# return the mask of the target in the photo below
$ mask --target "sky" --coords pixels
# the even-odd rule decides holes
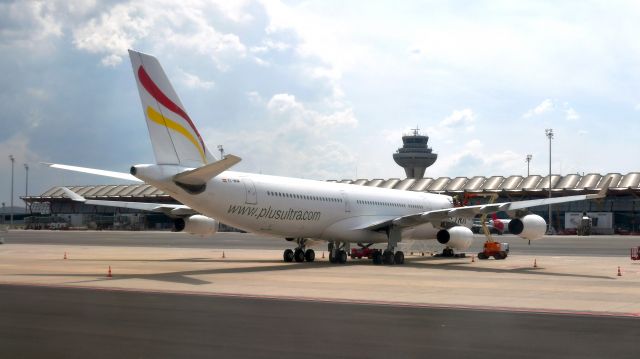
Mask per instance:
[[[157,56],[212,153],[220,146],[243,159],[233,170],[316,179],[404,178],[404,171],[391,159],[404,134],[418,126],[439,158],[427,171],[426,177],[526,175],[526,154],[532,154],[531,174],[548,174],[549,143],[544,130],[553,127],[552,173],[564,175],[571,173],[626,173],[640,171],[640,40],[640,4],[633,1],[399,1],[199,1],[137,1],[56,0],[48,1],[0,1],[0,200],[10,204],[11,154],[16,158],[14,204],[20,207],[26,188],[24,163],[29,165],[29,194],[40,194],[52,186],[119,183],[113,179],[65,172],[44,167],[40,162],[54,162],[126,172],[131,165],[155,161],[126,49],[130,48]]]

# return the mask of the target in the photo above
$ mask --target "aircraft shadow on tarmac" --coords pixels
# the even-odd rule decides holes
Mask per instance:
[[[194,258],[178,258],[162,260],[134,259],[99,260],[81,259],[73,259],[69,261],[128,262],[174,262],[197,263],[262,263],[271,265],[242,267],[202,269],[147,274],[143,273],[117,273],[117,267],[113,268],[115,273],[112,278],[106,278],[104,273],[96,274],[85,273],[79,274],[60,273],[38,274],[18,274],[24,276],[55,277],[66,277],[85,278],[87,279],[68,283],[84,283],[131,279],[151,280],[183,284],[200,285],[210,284],[215,282],[194,278],[195,276],[225,274],[255,273],[326,268],[330,267],[334,268],[365,265],[371,266],[371,262],[366,260],[358,261],[350,261],[344,264],[334,264],[324,261],[309,263],[284,263],[280,260],[228,259]],[[485,268],[471,265],[466,259],[459,262],[443,261],[430,257],[420,257],[418,258],[407,258],[403,266],[393,266],[400,268],[404,267],[417,268],[425,270],[443,270],[486,273],[523,274],[541,276],[549,276],[612,280],[616,277],[587,275],[567,273],[541,272],[542,268],[525,267],[515,268]]]

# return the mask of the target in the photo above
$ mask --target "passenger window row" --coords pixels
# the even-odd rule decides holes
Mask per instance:
[[[297,199],[306,200],[310,200],[328,202],[334,202],[338,203],[342,202],[342,199],[338,198],[319,196],[306,195],[278,192],[271,191],[267,191],[267,195],[277,197]]]
[[[394,207],[409,208],[421,209],[424,207],[421,205],[408,204],[389,202],[374,201],[362,200],[355,201],[359,204],[367,205],[386,206]]]

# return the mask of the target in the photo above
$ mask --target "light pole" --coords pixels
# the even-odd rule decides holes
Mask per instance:
[[[13,195],[14,187],[14,167],[15,159],[13,155],[9,155],[9,158],[11,162],[11,188],[10,209],[10,227],[13,227],[13,216],[14,212],[13,205],[13,199],[14,193]]]
[[[224,159],[224,150],[223,145],[218,145],[217,147],[220,153],[220,159]]]
[[[525,162],[526,160],[527,164],[527,177],[529,177],[530,173],[530,163],[532,159],[532,155],[531,154],[527,154]]]
[[[548,196],[550,200],[551,194],[552,185],[551,178],[552,180],[551,173],[552,148],[552,140],[554,136],[553,129],[545,129],[545,133],[549,141],[549,175],[548,180],[549,185]],[[552,207],[550,203],[548,209],[548,234],[551,234],[552,226]]]
[[[25,163],[24,166],[26,172],[25,187],[25,215],[28,211],[28,202],[26,201],[26,197],[28,197],[28,184],[29,172],[29,168],[28,164]]]

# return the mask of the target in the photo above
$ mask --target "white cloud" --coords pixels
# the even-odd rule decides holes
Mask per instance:
[[[19,1],[11,3],[0,3],[0,45],[23,47],[34,50],[39,50],[43,47],[51,47],[49,40],[61,37],[63,35],[62,26],[55,13],[56,4],[52,2],[42,1]]]
[[[580,115],[571,107],[570,107],[565,110],[566,115],[566,119],[570,121],[574,121],[580,119]]]
[[[351,108],[345,108],[329,113],[323,113],[310,109],[293,95],[285,93],[275,94],[267,102],[255,90],[246,94],[251,104],[266,111],[268,117],[262,125],[249,131],[232,131],[224,133],[217,133],[212,129],[206,130],[205,138],[220,138],[230,144],[236,145],[239,150],[224,146],[231,153],[248,154],[240,165],[243,170],[316,179],[329,179],[352,174],[357,162],[352,149],[346,144],[335,140],[336,134],[356,126],[358,122]]]
[[[122,57],[126,55],[128,49],[134,47],[134,43],[139,39],[148,35],[153,22],[153,17],[148,17],[144,16],[147,9],[142,3],[138,4],[128,3],[115,5],[107,12],[102,13],[99,17],[93,18],[73,30],[73,42],[76,48],[87,51],[94,54],[105,54],[101,62],[104,66],[114,66],[118,64],[122,61]]]
[[[212,81],[206,81],[195,75],[187,72],[179,68],[180,76],[180,81],[184,84],[189,88],[194,89],[202,89],[207,90],[212,88],[216,84]]]
[[[267,108],[271,114],[281,120],[291,124],[297,127],[301,127],[312,126],[312,128],[325,127],[353,127],[357,126],[358,122],[351,108],[348,108],[328,114],[322,114],[313,110],[308,109],[301,103],[297,101],[294,95],[286,94],[276,94],[267,102]]]
[[[504,175],[519,174],[515,169],[527,168],[521,165],[525,157],[510,150],[506,150],[489,152],[484,143],[477,139],[472,139],[464,144],[462,148],[456,152],[450,153],[440,153],[438,161],[434,166],[438,168],[438,173],[445,173],[451,176],[459,176],[482,175],[486,176],[495,175]]]
[[[260,46],[254,46],[249,49],[253,53],[264,53],[268,52],[272,50],[279,51],[283,51],[291,48],[291,45],[281,41],[275,41],[271,39],[265,39]]]
[[[450,115],[446,117],[433,126],[429,126],[423,129],[422,133],[427,135],[441,143],[445,143],[449,144],[459,140],[461,131],[468,134],[475,131],[476,115],[473,110],[468,108],[460,110],[453,110]]]
[[[225,16],[227,18],[240,23],[245,23],[249,22],[255,18],[249,13],[245,11],[246,8],[251,2],[247,0],[236,0],[232,1],[222,0],[209,0],[214,3]]]
[[[106,66],[114,66],[120,63],[130,47],[134,48],[137,43],[144,39],[151,39],[160,46],[171,46],[185,49],[209,56],[221,70],[225,70],[233,59],[245,57],[246,49],[237,35],[220,32],[213,27],[206,15],[206,8],[210,5],[205,2],[168,3],[164,6],[156,2],[148,1],[131,1],[113,6],[99,15],[81,23],[73,28],[73,42],[76,48],[104,56],[100,63]],[[242,18],[237,10],[245,5],[229,6],[218,4],[225,14],[240,22]]]
[[[535,116],[541,115],[548,112],[552,111],[555,107],[554,102],[550,99],[545,99],[539,105],[532,109],[526,112],[523,116],[525,118],[529,118]]]
[[[635,110],[636,110],[640,111],[640,103],[635,106]]]
[[[454,110],[451,115],[445,118],[440,124],[443,127],[451,128],[452,127],[464,127],[466,131],[471,131],[474,129],[474,125],[476,117],[472,110],[467,108],[462,110]]]

